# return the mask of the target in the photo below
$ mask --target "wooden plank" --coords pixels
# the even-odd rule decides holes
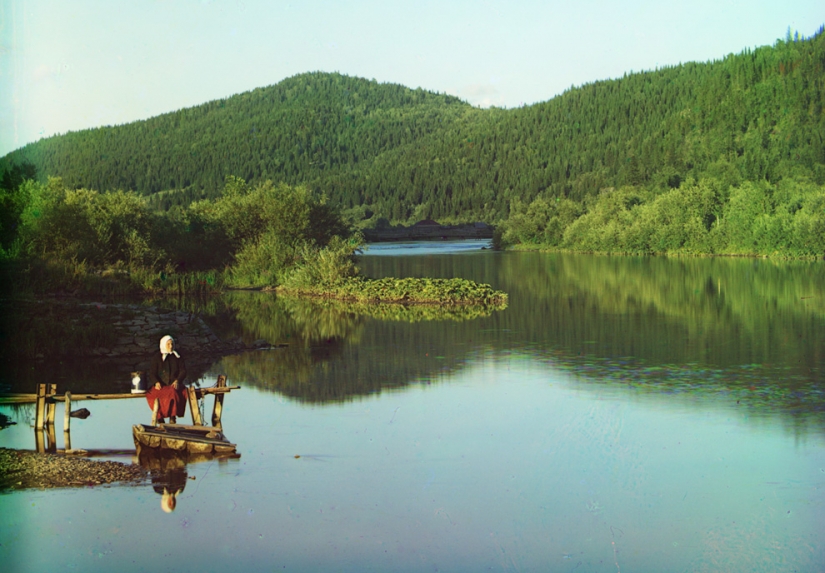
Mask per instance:
[[[46,384],[38,384],[37,389],[36,411],[35,428],[37,430],[41,430],[44,428],[45,414],[45,406]]]
[[[167,431],[171,432],[180,431],[194,432],[204,434],[215,431],[220,432],[221,428],[215,428],[211,426],[201,425],[170,424],[169,424],[158,424],[160,425],[150,429],[161,432]]]
[[[193,387],[189,387],[187,390],[191,415],[192,415],[193,425],[202,425],[202,421],[199,407],[195,389]]]

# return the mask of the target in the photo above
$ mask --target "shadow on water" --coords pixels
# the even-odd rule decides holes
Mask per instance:
[[[189,475],[188,465],[217,461],[220,465],[225,466],[238,461],[240,455],[191,454],[183,456],[172,453],[159,453],[142,450],[137,458],[140,466],[149,471],[151,487],[155,493],[159,495],[159,502],[161,510],[166,513],[172,513],[177,509],[178,501],[188,485],[190,485],[190,495],[197,484],[192,483],[197,478]]]

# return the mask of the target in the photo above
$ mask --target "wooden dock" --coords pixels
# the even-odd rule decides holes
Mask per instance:
[[[219,375],[215,386],[203,388],[189,386],[185,388],[192,420],[192,426],[186,426],[175,424],[157,424],[157,400],[153,411],[151,425],[133,425],[133,433],[136,445],[139,450],[136,428],[141,427],[146,436],[144,447],[153,447],[155,440],[149,438],[157,431],[167,432],[167,438],[176,426],[183,431],[182,435],[174,439],[203,444],[199,437],[210,435],[209,440],[217,440],[218,444],[210,442],[210,451],[225,453],[235,451],[235,445],[228,442],[222,434],[221,418],[225,395],[233,390],[240,389],[240,386],[228,386],[225,375]],[[69,391],[59,396],[56,384],[38,384],[36,393],[32,394],[24,393],[0,394],[0,404],[35,404],[35,438],[37,452],[57,452],[54,426],[57,402],[65,402],[63,428],[65,448],[60,452],[68,454],[82,452],[71,448],[70,430],[71,408],[73,402],[141,398],[146,399],[146,393],[124,393],[102,394],[79,393],[74,395]],[[211,426],[204,426],[198,401],[206,395],[211,395],[215,397],[211,418]],[[205,453],[205,446],[193,446],[192,452]],[[175,447],[169,448],[176,451],[181,449],[175,441]],[[167,440],[158,444],[172,443]]]

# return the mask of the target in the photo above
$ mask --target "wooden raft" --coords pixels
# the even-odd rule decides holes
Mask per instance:
[[[229,442],[218,428],[207,426],[171,424],[160,424],[156,426],[137,424],[133,426],[133,436],[138,455],[146,448],[154,451],[165,450],[172,452],[205,454],[204,453],[228,454],[236,452],[236,445]]]

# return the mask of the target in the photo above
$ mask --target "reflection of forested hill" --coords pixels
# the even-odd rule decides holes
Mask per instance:
[[[192,198],[216,195],[228,174],[254,182],[266,179],[305,184],[326,193],[334,203],[397,220],[432,218],[494,221],[505,219],[514,200],[530,202],[537,196],[583,198],[611,186],[650,184],[658,189],[676,187],[688,178],[714,177],[727,185],[741,180],[774,182],[786,176],[807,177],[821,184],[825,181],[825,157],[822,143],[825,132],[825,35],[820,33],[809,39],[791,39],[708,63],[691,63],[582,86],[543,103],[511,110],[475,108],[453,97],[335,74],[317,73],[298,75],[268,87],[126,125],[93,129],[52,137],[24,147],[0,160],[0,172],[11,163],[32,162],[40,176],[62,176],[69,186],[103,190],[132,189],[144,194],[157,194],[159,204],[188,203]]]
[[[458,257],[397,258],[387,259],[364,257],[361,264],[367,274],[402,276],[465,276],[509,292],[509,309],[496,317],[505,332],[488,334],[496,346],[511,346],[513,339],[537,349],[562,347],[576,353],[595,353],[605,356],[636,356],[655,363],[680,364],[695,362],[717,367],[766,362],[795,364],[800,370],[823,365],[825,303],[820,285],[825,284],[825,266],[816,263],[774,262],[759,259],[612,257],[507,252]]]
[[[825,264],[743,259],[690,259],[612,257],[488,251],[457,256],[363,257],[359,264],[368,276],[462,276],[509,291],[510,308],[500,311],[357,305],[280,297],[272,293],[236,292],[204,301],[168,300],[190,311],[198,311],[219,336],[264,339],[286,347],[225,357],[210,370],[226,373],[233,382],[263,388],[309,403],[337,402],[416,384],[442,383],[481,360],[522,361],[575,375],[588,387],[621,389],[643,396],[677,394],[694,398],[706,396],[740,402],[754,414],[782,413],[793,424],[825,425],[825,302],[820,286],[825,283]]]
[[[523,304],[470,321],[437,321],[413,323],[357,318],[354,338],[307,338],[297,334],[289,348],[227,356],[212,370],[227,373],[231,379],[314,404],[345,401],[414,384],[441,383],[479,361],[526,361],[545,365],[550,370],[570,373],[592,390],[630,391],[639,396],[684,398],[702,403],[702,398],[739,404],[751,416],[781,414],[800,433],[810,427],[825,427],[825,390],[821,383],[823,356],[817,353],[822,339],[805,340],[796,356],[774,356],[765,350],[776,343],[769,332],[748,332],[759,324],[743,324],[733,313],[722,310],[712,332],[703,331],[709,289],[690,292],[699,301],[698,312],[687,311],[679,317],[667,317],[648,300],[626,301],[608,295],[603,301],[576,282],[581,276],[558,274],[554,284],[565,287],[560,296],[521,293]],[[797,323],[783,313],[767,319],[768,329],[781,339]],[[607,258],[579,257],[593,262],[592,271],[611,283],[610,262]],[[512,262],[501,256],[499,271],[525,273],[526,266],[517,264],[534,258],[517,255]],[[289,306],[279,303],[279,311],[264,318],[291,321]],[[462,258],[437,258],[429,261],[444,271]],[[689,341],[691,331],[707,338],[701,345]],[[743,338],[714,349],[715,342],[739,336]],[[681,261],[661,260],[678,266]],[[729,269],[728,280],[737,275]],[[317,312],[332,312],[318,307]],[[564,270],[563,263],[554,270]]]

